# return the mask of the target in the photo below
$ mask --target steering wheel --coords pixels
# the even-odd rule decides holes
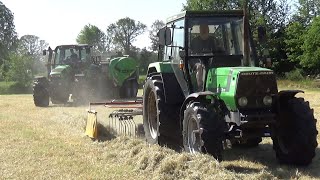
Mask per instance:
[[[62,61],[63,64],[67,64],[75,67],[77,64],[81,63],[81,60],[77,59],[72,59],[70,56],[68,57]]]
[[[61,61],[63,65],[64,64],[70,64],[71,59],[69,58],[71,57],[68,57],[66,58]]]

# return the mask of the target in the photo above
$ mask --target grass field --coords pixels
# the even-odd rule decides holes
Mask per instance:
[[[94,142],[84,135],[84,129],[86,114],[86,106],[81,107],[53,106],[46,108],[38,108],[33,105],[32,95],[0,95],[0,102],[0,179],[320,179],[320,149],[317,147],[317,155],[311,165],[307,167],[294,167],[277,164],[270,139],[264,139],[258,148],[246,149],[239,148],[224,151],[225,162],[217,163],[212,157],[205,155],[198,155],[194,156],[184,153],[179,153],[163,147],[147,145],[144,140],[136,138],[121,137],[109,140]],[[299,95],[310,101],[311,106],[315,109],[315,117],[320,120],[320,92],[307,90],[305,94]],[[112,111],[98,107],[99,121],[103,121],[102,116],[106,117]],[[317,126],[319,130],[320,125],[318,120]]]

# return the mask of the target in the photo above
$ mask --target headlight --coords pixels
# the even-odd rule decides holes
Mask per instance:
[[[263,103],[268,106],[270,106],[272,103],[272,97],[267,95],[267,97],[266,95],[263,99]]]
[[[238,99],[238,104],[243,107],[247,105],[248,101],[246,97],[242,97]]]

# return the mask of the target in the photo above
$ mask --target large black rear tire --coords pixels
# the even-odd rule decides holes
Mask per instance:
[[[273,147],[276,153],[276,156],[280,163],[290,164],[295,165],[309,165],[312,161],[315,155],[315,150],[317,146],[317,141],[316,137],[318,132],[316,128],[316,121],[313,114],[313,110],[310,109],[308,102],[305,102],[303,98],[299,98],[293,97],[294,98],[287,99],[280,101],[280,106],[277,118],[277,123],[274,128],[274,132],[272,136],[273,142]]]
[[[49,106],[49,99],[48,84],[47,79],[43,78],[39,78],[35,80],[33,86],[33,97],[35,106],[41,107],[45,107]]]
[[[154,76],[148,78],[145,83],[144,87],[143,98],[143,124],[145,133],[145,137],[148,143],[151,144],[167,145],[169,147],[175,149],[180,148],[181,140],[181,131],[178,125],[178,119],[179,111],[174,105],[166,104],[164,97],[163,83],[160,76]]]
[[[215,158],[220,161],[222,160],[222,156],[223,146],[222,142],[224,138],[225,124],[223,117],[218,113],[221,113],[219,109],[214,106],[205,106],[198,102],[191,102],[187,107],[184,113],[183,128],[183,143],[185,151],[192,153],[202,152],[211,154]]]

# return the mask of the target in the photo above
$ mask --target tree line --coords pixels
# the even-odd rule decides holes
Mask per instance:
[[[289,0],[187,0],[181,10],[216,10],[243,9],[246,3],[247,7],[252,37],[252,42],[256,47],[259,56],[261,57],[265,49],[269,50],[269,55],[273,61],[272,68],[278,75],[285,75],[285,73],[292,71],[296,72],[300,75],[316,75],[320,73],[320,19],[319,15],[320,9],[320,0],[299,0],[295,5]],[[116,21],[108,26],[105,31],[92,24],[85,25],[75,36],[77,43],[84,43],[92,45],[97,53],[108,55],[120,51],[137,59],[140,63],[142,73],[145,73],[148,64],[157,60],[158,39],[157,34],[158,30],[164,25],[164,21],[156,20],[148,30],[146,25],[129,17],[125,17]],[[15,28],[13,14],[0,0],[0,80],[17,81],[30,84],[34,75],[46,72],[45,61],[41,51],[48,48],[48,43],[35,35],[25,35],[18,38]],[[147,31],[149,31],[149,37],[151,41],[151,45],[142,49],[134,46],[133,43],[137,37]],[[267,30],[267,42],[259,45],[257,30],[259,26],[264,26]]]
[[[146,46],[142,49],[134,46],[133,43],[139,35],[143,34],[146,31],[147,27],[146,25],[138,21],[132,19],[128,17],[126,17],[116,21],[108,26],[105,32],[96,26],[91,24],[85,25],[78,35],[76,39],[77,43],[82,44],[89,44],[93,46],[95,52],[101,55],[110,56],[118,52],[122,52],[122,54],[126,54],[138,60],[140,64],[141,73],[146,73],[147,68],[148,64],[157,60],[158,39],[157,34],[160,28],[164,26],[164,22],[159,20],[154,21],[149,32],[149,37],[151,41],[151,46],[147,48]]]
[[[46,41],[35,35],[24,35],[19,38],[16,31],[14,23],[14,13],[0,1],[0,81],[13,81],[18,82],[25,86],[30,86],[35,75],[44,75],[46,72],[46,60],[44,56],[42,56],[42,51],[48,49],[49,45]],[[143,49],[133,46],[133,43],[137,37],[147,31],[147,26],[140,22],[127,17],[125,17],[116,21],[108,26],[105,32],[94,25],[89,24],[84,26],[75,37],[77,43],[92,45],[95,53],[99,53],[101,55],[109,56],[116,54],[118,51],[131,56],[140,61],[141,73],[145,73],[148,65],[150,63],[157,60],[157,37],[156,35],[160,27],[164,26],[163,22],[158,20],[154,22],[149,31],[149,35],[152,45]]]

